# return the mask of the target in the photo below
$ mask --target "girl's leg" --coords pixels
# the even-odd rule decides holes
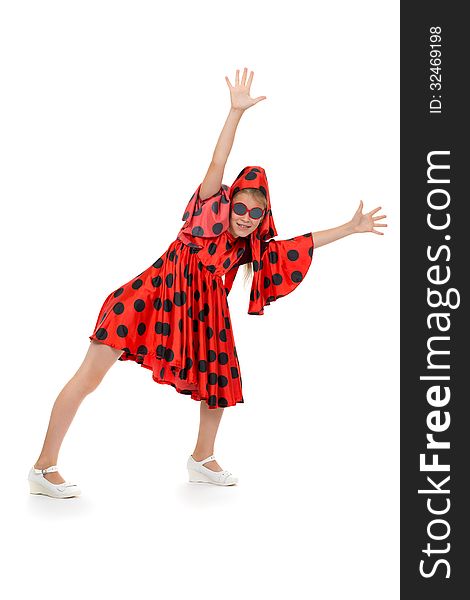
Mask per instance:
[[[52,409],[48,428],[41,453],[34,466],[38,469],[57,464],[59,451],[66,433],[83,399],[89,394],[96,389],[106,373],[122,354],[122,350],[117,350],[98,342],[90,341],[90,345],[83,362],[76,373],[68,382],[57,397]],[[58,472],[44,474],[45,478],[56,485],[65,481]]]
[[[200,461],[214,453],[214,448],[215,438],[218,430],[219,424],[223,414],[224,408],[220,408],[210,409],[205,401],[200,401],[200,422],[198,438],[195,449],[192,456],[196,461]],[[217,461],[213,460],[204,464],[204,466],[214,471],[221,471],[222,469]]]

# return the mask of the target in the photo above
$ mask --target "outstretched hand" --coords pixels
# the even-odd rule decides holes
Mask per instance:
[[[236,70],[235,86],[232,86],[227,76],[224,77],[230,90],[231,104],[231,108],[244,110],[252,106],[267,97],[265,96],[260,96],[256,98],[251,98],[250,93],[250,88],[253,78],[254,73],[252,70],[247,82],[246,80],[247,72],[247,68],[245,67],[243,72],[241,84],[239,80],[239,69]]]
[[[376,231],[374,227],[387,227],[387,224],[383,223],[377,223],[377,221],[386,217],[386,215],[372,216],[383,207],[380,206],[367,213],[362,214],[363,203],[361,199],[358,209],[351,220],[351,224],[355,233],[366,232],[372,232],[383,236],[383,232]]]

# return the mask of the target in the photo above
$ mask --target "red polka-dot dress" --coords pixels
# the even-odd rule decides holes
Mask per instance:
[[[93,334],[88,338],[124,351],[119,360],[131,360],[152,371],[153,381],[171,385],[181,394],[190,395],[192,399],[206,402],[209,408],[227,407],[244,402],[241,372],[233,334],[227,297],[239,266],[252,261],[254,274],[248,313],[263,315],[263,307],[293,291],[306,275],[311,263],[313,251],[312,232],[281,241],[265,239],[276,234],[270,203],[266,176],[262,167],[245,167],[230,188],[224,185],[210,198],[201,200],[199,196],[200,184],[189,202],[183,217],[185,223],[164,254],[144,271],[109,294],[101,307]],[[260,188],[267,198],[267,212],[257,229],[247,238],[233,236],[228,229],[231,197],[242,188]]]

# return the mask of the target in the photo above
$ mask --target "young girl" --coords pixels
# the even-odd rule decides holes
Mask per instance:
[[[165,253],[142,273],[108,295],[99,313],[88,351],[81,366],[56,399],[41,453],[28,475],[30,493],[65,498],[81,495],[78,486],[62,479],[56,465],[61,444],[82,400],[96,388],[116,360],[131,360],[150,370],[155,382],[173,386],[177,392],[200,402],[200,422],[198,438],[193,453],[187,459],[189,481],[228,485],[237,484],[237,478],[219,465],[214,456],[214,443],[224,408],[243,403],[242,380],[232,329],[227,299],[239,266],[245,263],[245,275],[252,278],[248,314],[264,315],[264,307],[293,291],[305,277],[311,263],[314,249],[353,233],[370,232],[384,235],[374,228],[387,226],[377,222],[386,216],[373,216],[381,206],[363,215],[361,202],[351,221],[338,227],[314,233],[310,232],[285,240],[272,240],[277,233],[271,208],[269,189],[265,170],[258,166],[245,166],[230,187],[221,183],[237,127],[244,111],[267,97],[250,98],[253,70],[248,79],[245,67],[240,83],[237,69],[234,87],[225,76],[230,91],[231,108],[217,143],[207,174],[192,196],[183,215],[183,226]]]

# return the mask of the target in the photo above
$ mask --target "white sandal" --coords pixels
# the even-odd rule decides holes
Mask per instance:
[[[214,471],[204,466],[205,463],[214,460],[216,456],[212,455],[200,461],[197,461],[190,455],[187,462],[187,466],[189,474],[189,482],[206,483],[212,483],[218,485],[233,485],[238,482],[238,478],[232,475],[232,473],[226,470],[218,471]]]
[[[59,484],[54,484],[45,478],[44,474],[58,471],[57,464],[44,469],[37,469],[33,467],[29,470],[28,478],[31,494],[40,495],[44,495],[55,498],[69,498],[78,496],[82,493],[77,485],[66,481]]]

